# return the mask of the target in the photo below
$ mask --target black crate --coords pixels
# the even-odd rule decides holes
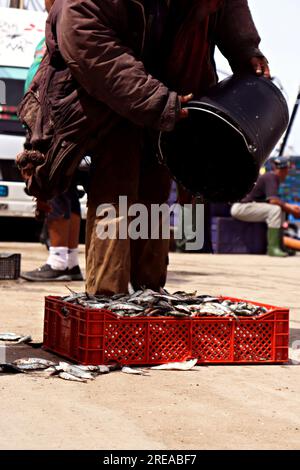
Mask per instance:
[[[21,254],[1,253],[0,254],[0,279],[3,280],[9,280],[18,279],[20,276]]]

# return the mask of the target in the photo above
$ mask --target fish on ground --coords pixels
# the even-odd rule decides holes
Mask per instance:
[[[22,371],[30,371],[47,369],[48,368],[55,365],[55,363],[51,361],[45,359],[39,358],[22,358],[16,360],[12,362],[12,365]]]
[[[196,365],[198,361],[198,359],[193,359],[183,362],[176,362],[158,365],[159,366],[152,366],[151,369],[156,370],[170,370],[185,371],[192,370]]]
[[[22,337],[15,343],[18,344],[26,344],[31,342],[32,341],[32,337],[29,335],[27,335]]]
[[[80,382],[85,383],[87,382],[87,380],[73,375],[69,373],[65,372],[60,372],[58,375],[58,377],[64,380]]]
[[[139,368],[133,368],[128,366],[124,366],[123,368],[122,366],[121,372],[124,373],[134,375],[140,375],[145,376],[149,374],[149,372],[147,369]]]
[[[24,336],[17,334],[8,332],[6,333],[0,333],[0,341],[4,341],[8,342],[10,341],[14,342],[19,340]]]
[[[74,376],[81,379],[88,380],[93,380],[96,376],[90,372],[83,370],[82,369],[75,365],[71,365],[67,363],[63,362],[59,362],[58,366],[56,366],[56,370],[60,372],[64,372]]]

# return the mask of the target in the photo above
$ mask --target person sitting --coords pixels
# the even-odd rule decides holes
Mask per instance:
[[[260,176],[253,190],[239,203],[232,204],[231,213],[232,217],[241,221],[250,222],[265,222],[268,227],[268,250],[267,252],[269,256],[285,257],[289,254],[282,250],[282,236],[281,229],[285,214],[291,214],[296,218],[300,218],[300,207],[295,205],[284,202],[278,195],[280,184],[284,182],[288,174],[290,162],[288,158],[284,157],[278,157],[272,160],[272,164],[273,170]]]

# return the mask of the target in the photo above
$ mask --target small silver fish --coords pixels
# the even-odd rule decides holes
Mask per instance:
[[[187,371],[193,369],[196,365],[198,361],[198,359],[193,359],[183,362],[176,362],[163,364],[156,366],[152,366],[151,369],[156,370],[180,370]]]
[[[156,316],[163,316],[165,311],[158,308],[153,307],[151,308],[147,308],[143,313],[144,316],[149,316],[147,317]]]
[[[144,292],[143,290],[137,290],[137,291],[133,293],[130,297],[130,300],[133,300],[141,296]]]
[[[85,365],[87,366],[81,365],[77,365],[76,367],[83,371],[95,372],[96,373],[101,374],[105,374],[110,372],[110,368],[105,365]]]
[[[20,335],[13,333],[7,332],[9,333],[0,333],[0,340],[3,341],[18,341],[24,335]]]
[[[96,309],[108,309],[108,307],[107,303],[93,303],[85,302],[83,306],[85,306],[89,308]]]
[[[145,289],[147,290],[144,290],[142,294],[141,294],[137,297],[134,298],[134,302],[137,304],[154,304],[157,299],[155,296],[156,292],[150,289]]]
[[[98,372],[101,374],[105,374],[110,372],[111,370],[110,368],[104,365],[98,365]]]
[[[211,297],[210,296],[206,297],[202,299],[202,303],[206,303],[217,302],[219,301],[219,298],[215,297]]]
[[[62,297],[62,300],[66,302],[75,302],[75,301],[84,297],[84,294],[80,293],[73,293],[72,295],[68,296],[66,296]]]
[[[19,339],[16,343],[17,344],[24,344],[28,343],[32,341],[32,337],[29,335],[25,336],[24,336]]]
[[[65,372],[69,374],[73,375],[78,378],[83,379],[93,380],[95,378],[93,374],[91,373],[83,370],[79,367],[74,365],[67,364],[69,363],[60,362],[58,366],[62,372]]]
[[[125,366],[123,368],[122,366],[121,372],[128,374],[136,375],[140,375],[145,376],[149,374],[148,370],[143,369],[139,368],[133,368]]]
[[[178,304],[174,306],[175,309],[182,312],[189,314],[191,313],[191,309],[190,306],[179,304]]]
[[[125,310],[134,311],[140,312],[144,310],[144,308],[140,306],[134,304],[126,303],[117,303],[115,304],[113,303],[107,306],[111,311],[120,310],[127,311]]]
[[[77,299],[77,303],[82,306],[86,308],[91,308],[91,304],[86,300],[81,299]]]
[[[59,377],[62,379],[70,381],[73,381],[85,383],[88,381],[84,379],[73,375],[69,373],[65,372],[61,372],[58,374],[58,378]]]
[[[187,293],[183,291],[177,291],[172,294],[175,296],[176,296],[184,298],[195,298],[197,295],[197,291],[195,291],[191,293]]]
[[[83,371],[97,372],[99,370],[98,367],[100,366],[94,365],[76,365],[77,368]]]
[[[58,372],[55,366],[51,366],[46,369],[45,369],[41,372],[39,373],[43,373],[41,374],[51,377],[49,376],[56,375]]]
[[[183,300],[178,297],[174,295],[159,294],[155,294],[154,297],[157,298],[168,301],[176,301]]]
[[[221,314],[223,313],[224,315],[232,313],[228,306],[223,305],[212,302],[204,305],[200,308],[200,312],[207,312],[212,313]]]
[[[55,363],[51,361],[40,358],[21,358],[23,359],[18,359],[13,362],[12,364],[16,366],[18,369],[26,371],[27,370],[36,370],[47,369],[47,368],[55,365]]]
[[[175,317],[185,318],[190,317],[190,313],[186,313],[182,311],[172,310],[166,314],[166,316]]]

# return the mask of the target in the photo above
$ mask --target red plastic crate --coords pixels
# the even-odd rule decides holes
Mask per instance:
[[[146,317],[130,318],[119,318],[112,312],[96,309],[88,309],[62,301],[58,297],[46,297],[45,306],[44,335],[44,348],[81,364],[105,364],[116,361],[123,365],[146,364],[151,365],[185,360],[191,358],[198,358],[198,364],[209,363],[284,363],[288,361],[289,327],[289,310],[254,302],[252,304],[265,306],[270,312],[256,319],[242,318],[238,321],[232,318],[203,317],[199,318]],[[229,298],[235,301],[241,300]]]

